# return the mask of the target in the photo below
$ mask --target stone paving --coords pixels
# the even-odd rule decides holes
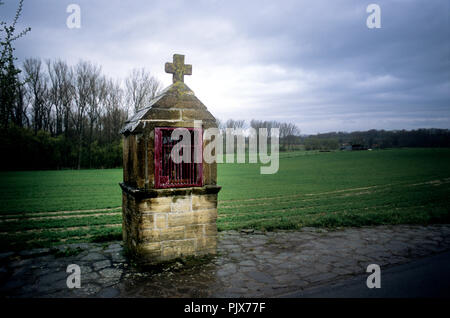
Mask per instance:
[[[42,249],[0,254],[0,297],[276,297],[294,291],[305,290],[365,273],[368,264],[375,263],[383,268],[433,254],[450,250],[450,224],[425,226],[407,225],[348,228],[331,231],[306,227],[299,231],[279,231],[266,233],[255,231],[231,231],[219,233],[218,255],[198,262],[178,261],[166,266],[144,271],[137,270],[123,255],[123,250],[120,242],[61,245],[56,250]],[[78,264],[81,268],[81,289],[68,289],[66,283],[67,276],[66,269],[69,264]]]

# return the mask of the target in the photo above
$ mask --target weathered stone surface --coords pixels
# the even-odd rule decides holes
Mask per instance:
[[[217,225],[214,223],[208,223],[204,224],[204,235],[208,237],[213,237],[217,236],[218,231],[217,230]]]
[[[192,198],[192,209],[194,210],[215,209],[217,208],[217,195],[211,194],[209,195],[193,195]]]
[[[19,254],[20,256],[27,257],[37,256],[49,254],[50,250],[49,248],[38,248],[40,249],[36,249],[25,251],[21,251]]]
[[[275,281],[272,277],[267,274],[263,272],[256,271],[253,271],[246,273],[247,275],[257,281],[257,282],[271,284],[275,283]]]
[[[115,288],[110,287],[105,289],[104,289],[97,293],[96,296],[96,297],[105,298],[112,298],[116,297],[120,295],[120,291],[119,290]]]
[[[154,242],[152,243],[144,243],[139,245],[137,251],[139,255],[141,255],[151,257],[160,257],[161,253],[161,243],[159,242]]]
[[[103,260],[105,259],[104,255],[103,255],[99,253],[93,252],[88,254],[81,259],[84,261],[94,261]]]
[[[164,259],[168,259],[177,257],[193,255],[195,254],[195,240],[191,239],[186,240],[166,241],[162,242],[162,256]]]
[[[155,263],[184,255],[202,255],[206,253],[215,254],[215,249],[217,245],[217,227],[215,222],[217,218],[217,194],[207,193],[203,194],[187,192],[182,195],[178,195],[150,198],[142,200],[135,199],[133,195],[124,195],[123,222],[125,244],[137,258],[140,262]],[[167,241],[180,241],[188,240],[184,243],[177,243],[175,247],[162,244]],[[148,243],[158,243],[149,249]],[[204,206],[208,209],[198,209]],[[169,253],[173,253],[171,258]],[[143,210],[147,212],[139,212]]]
[[[211,209],[207,210],[198,210],[193,212],[193,220],[192,222],[196,224],[202,224],[213,223],[216,221],[217,217],[217,210],[215,209]]]
[[[101,261],[93,263],[93,266],[94,270],[97,270],[105,268],[110,266],[111,264],[110,260],[105,260]]]
[[[148,114],[152,119],[153,120],[159,119],[160,120],[181,120],[182,118],[182,110],[172,109],[157,108],[153,107]]]
[[[155,220],[155,213],[149,212],[151,213],[141,213],[141,221],[140,223],[141,229],[149,228],[153,228],[156,227]]]
[[[167,214],[163,213],[159,213],[155,214],[155,228],[158,229],[166,229],[167,227],[167,218],[168,218]]]
[[[188,239],[192,238],[196,239],[200,239],[204,237],[204,225],[202,224],[189,224],[184,227],[185,229],[185,238]]]
[[[194,109],[183,109],[182,112],[182,119],[186,121],[191,120],[214,120],[214,117],[208,112],[207,111],[199,113],[198,110]]]
[[[192,224],[194,220],[194,213],[192,212],[189,212],[185,213],[172,213],[168,214],[168,223],[169,227],[173,227]]]
[[[160,231],[160,237],[161,241],[177,240],[181,240],[185,238],[185,226],[179,226],[177,227],[171,227]]]
[[[174,196],[171,203],[171,212],[188,212],[192,211],[192,197],[191,195],[188,195],[184,196]]]
[[[407,262],[419,257],[433,255],[435,251],[435,244],[423,242],[436,241],[441,251],[450,251],[450,225],[424,226],[407,226],[399,225],[394,227],[381,226],[356,229],[344,229],[330,232],[284,231],[245,234],[234,231],[219,232],[218,255],[192,267],[180,262],[163,266],[160,270],[149,273],[138,270],[131,265],[125,257],[120,263],[113,261],[113,255],[122,253],[123,246],[117,243],[109,244],[106,249],[102,243],[90,243],[83,246],[86,250],[77,255],[68,257],[56,257],[52,254],[34,257],[27,253],[14,252],[2,263],[1,272],[0,297],[226,297],[273,297],[301,290],[305,291],[320,286],[334,284],[351,276],[361,274],[363,283],[368,274],[364,271],[368,263],[384,264],[382,268]],[[178,240],[176,244],[154,243],[140,243],[136,245],[136,250],[159,256],[164,248],[185,250],[193,247],[183,246],[185,240]],[[68,264],[81,264],[81,288],[69,290],[66,285],[67,276],[66,269]],[[402,246],[398,242],[407,242],[409,251],[401,256],[396,255],[397,249]],[[364,239],[378,236],[381,234],[388,239],[381,241]],[[101,258],[101,260],[87,261],[83,259],[88,255],[94,259]],[[198,239],[195,255],[201,255]],[[307,250],[299,242],[309,242]],[[68,246],[61,246],[60,250],[65,250]],[[330,254],[330,250],[339,251]],[[438,236],[440,240],[432,240]],[[107,250],[117,251],[112,253]]]
[[[138,207],[138,211],[142,213],[145,212],[157,213],[158,212],[170,212],[171,210],[171,200],[164,200],[167,199],[171,199],[169,198],[157,198],[155,199],[145,200],[139,203]]]

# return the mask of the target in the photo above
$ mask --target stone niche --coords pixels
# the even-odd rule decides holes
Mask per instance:
[[[153,264],[181,257],[203,255],[216,253],[217,237],[217,199],[220,188],[216,183],[217,177],[217,163],[206,163],[203,158],[203,151],[208,142],[203,140],[203,131],[208,128],[217,128],[215,119],[194,93],[183,81],[183,75],[190,75],[192,67],[184,64],[184,55],[174,55],[174,63],[166,63],[166,71],[173,74],[173,84],[165,89],[146,106],[129,119],[121,131],[123,135],[123,181],[120,185],[122,189],[123,239],[128,252],[139,264]],[[168,137],[173,128],[186,128],[191,132],[193,144],[201,151],[201,159],[191,164],[176,164],[167,157],[168,152],[167,147],[174,144]]]

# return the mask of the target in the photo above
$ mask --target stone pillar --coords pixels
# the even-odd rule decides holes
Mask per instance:
[[[152,264],[173,259],[192,255],[196,256],[216,253],[217,235],[216,221],[217,217],[217,198],[220,187],[216,186],[207,186],[196,188],[168,189],[156,189],[149,191],[141,191],[128,187],[122,183],[123,195],[123,238],[127,249],[132,255],[136,261],[142,264]]]

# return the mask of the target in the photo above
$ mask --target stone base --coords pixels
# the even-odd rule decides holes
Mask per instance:
[[[197,188],[158,189],[144,191],[121,184],[123,192],[123,202],[122,206],[123,216],[123,238],[125,246],[134,259],[141,264],[153,264],[181,257],[203,255],[216,253],[217,239],[217,228],[216,224],[217,214],[217,198],[220,187],[212,186]]]

